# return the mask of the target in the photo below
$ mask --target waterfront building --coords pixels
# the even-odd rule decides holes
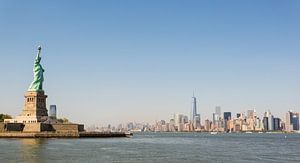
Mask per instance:
[[[168,132],[169,130],[170,124],[165,122],[165,120],[161,120],[161,121],[156,122],[155,129],[156,132]],[[139,128],[137,127],[136,127],[137,129]]]
[[[263,125],[262,120],[258,117],[256,117],[255,127],[255,131],[262,131],[263,129]]]
[[[200,115],[198,115],[194,117],[194,121],[193,125],[195,129],[200,129],[201,128],[201,124],[200,120],[201,122]]]
[[[268,121],[269,126],[268,124],[269,129],[268,127],[269,132],[270,131],[273,131],[274,129],[274,118],[272,114],[269,114]]]
[[[183,119],[184,120],[182,120],[184,124],[188,123],[188,116],[185,116],[184,114]]]
[[[285,120],[286,118],[285,129],[288,133],[289,132],[293,131],[293,129],[292,120],[291,122],[293,114],[292,111],[288,111],[286,114]]]
[[[175,121],[173,117],[171,120],[170,118],[170,124],[171,124],[175,125]]]
[[[124,129],[122,124],[119,124],[117,128],[118,131],[123,131],[123,129]]]
[[[252,118],[248,118],[246,119],[247,131],[254,131],[255,129],[255,127],[256,119],[255,119],[251,117]]]
[[[170,127],[169,123],[165,123],[167,124],[162,125],[162,131],[165,132],[169,132],[169,125]]]
[[[235,132],[239,132],[242,131],[242,127],[244,122],[244,120],[239,118],[240,119],[235,119],[234,126],[234,130]]]
[[[292,117],[292,121],[293,129],[294,131],[299,130],[299,113],[294,112]]]
[[[231,118],[231,112],[224,112],[224,120],[230,120]]]
[[[216,106],[215,109],[215,113],[220,116],[221,116],[221,107],[220,106]]]
[[[213,125],[215,125],[218,118],[218,115],[215,113],[213,113],[212,118]]]
[[[183,115],[181,114],[175,114],[174,117],[175,126],[177,127],[181,124],[183,123]]]
[[[268,121],[268,117],[263,117],[263,130],[266,131],[268,130],[269,126]]]
[[[246,119],[247,118],[244,113],[241,113],[240,118],[241,119]]]
[[[170,119],[169,126],[169,131],[171,132],[175,132],[176,130],[175,124],[175,120],[174,119]]]
[[[206,121],[205,119],[205,123],[204,127],[205,131],[210,131],[211,129],[211,124],[212,124],[210,120],[208,118]]]
[[[236,132],[240,132],[241,131],[241,127],[240,124],[235,124],[234,126],[234,130],[232,131]]]
[[[219,119],[220,119],[219,115],[215,113],[213,113],[213,122],[212,120],[213,124],[213,128],[215,129],[220,127]]]
[[[274,122],[273,118],[274,118],[270,111],[268,111],[264,113],[264,130],[269,131],[273,131],[274,129]],[[267,119],[267,123],[266,121]],[[265,118],[266,117],[268,118]]]
[[[154,130],[156,131],[154,132],[158,132],[162,131],[162,121],[157,121],[159,122],[156,122]]]
[[[226,126],[227,131],[232,132],[234,129],[234,122],[236,122],[232,119],[229,119],[228,121],[227,119]]]
[[[254,119],[256,118],[256,113],[255,109],[251,110],[248,110],[247,113],[247,118]]]
[[[285,130],[288,132],[299,130],[299,113],[295,112],[294,112],[290,110],[290,112],[289,110],[287,114],[286,112],[286,119],[285,126]]]
[[[129,122],[127,125],[128,132],[129,131],[134,129],[134,125],[133,122]]]
[[[185,124],[188,123],[188,117],[182,114],[175,114],[174,117],[174,124],[177,131],[179,131],[179,132],[184,130],[185,128]]]
[[[228,131],[227,124],[227,120],[228,122],[231,118],[231,112],[224,112],[224,117],[223,115],[224,119],[224,127],[225,131]]]
[[[282,119],[280,122],[280,126],[282,131],[286,131],[286,126],[284,121]]]
[[[219,128],[222,128],[221,117],[221,108],[220,106],[216,106],[215,109],[215,113],[213,113],[213,120],[212,122],[214,131],[215,130],[219,130]]]
[[[281,130],[280,121],[281,121],[280,118],[275,118],[273,119],[274,123],[273,121],[274,126],[274,130],[277,131]]]
[[[184,131],[188,132],[193,131],[193,129],[192,125],[193,127],[192,123],[185,123],[184,126]]]

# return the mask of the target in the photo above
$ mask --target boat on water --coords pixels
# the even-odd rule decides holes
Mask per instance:
[[[212,132],[209,134],[214,135],[218,134],[218,132]]]
[[[247,132],[244,133],[250,134],[253,132],[249,131]]]
[[[129,138],[133,137],[133,133],[131,132],[125,132],[125,136]]]

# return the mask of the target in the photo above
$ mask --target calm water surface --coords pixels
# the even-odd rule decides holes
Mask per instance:
[[[207,133],[136,133],[133,138],[118,138],[86,139],[0,139],[0,162],[276,162],[280,163],[285,162],[300,162],[300,134],[223,134],[211,135]]]

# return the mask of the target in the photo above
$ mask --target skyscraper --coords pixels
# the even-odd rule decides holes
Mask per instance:
[[[178,126],[176,127],[181,126],[179,125],[185,123],[183,122],[184,118],[183,119],[184,115],[180,114],[175,114],[174,117],[175,122],[175,126]]]
[[[50,105],[49,113],[49,117],[56,119],[56,105]]]
[[[299,113],[294,112],[292,118],[293,131],[294,130],[299,130]]]
[[[268,121],[268,117],[264,116],[266,117],[263,117],[263,127],[265,131],[267,131],[269,127]]]
[[[270,131],[274,130],[274,118],[270,111],[266,111],[268,112],[265,112],[264,117],[263,121],[264,119],[264,128],[266,131]]]
[[[213,122],[213,126],[215,129],[219,129],[217,128],[221,127],[220,119],[221,117],[221,107],[220,106],[216,106],[215,109],[215,113],[213,113],[213,120],[212,124]]]
[[[192,115],[191,119],[194,126],[194,128],[200,129],[201,127],[201,121],[200,114],[197,113],[197,100],[195,96],[193,94],[192,101]]]
[[[273,122],[274,126],[274,130],[276,131],[281,130],[280,121],[281,121],[280,118],[275,118],[273,119],[274,123]]]
[[[268,122],[269,126],[268,130],[272,131],[273,129],[274,131],[274,118],[272,114],[270,113],[268,117]]]
[[[226,132],[228,130],[227,126],[227,122],[231,119],[231,112],[224,112],[224,128]]]
[[[291,132],[293,130],[293,126],[291,121],[292,119],[292,111],[288,111],[286,114],[286,116],[285,121],[286,119],[285,127],[286,131]]]
[[[221,107],[220,106],[216,106],[215,109],[215,113],[219,116],[221,116]]]
[[[217,127],[219,119],[219,115],[215,113],[213,113],[213,123],[214,127]]]
[[[57,119],[56,118],[56,116],[57,112],[56,114],[57,109],[56,111],[56,105],[50,105],[49,113],[49,117]]]
[[[286,113],[286,121],[285,128],[286,126],[286,131],[290,132],[291,131],[299,130],[299,113],[291,111],[288,111],[288,113]]]
[[[224,120],[228,120],[227,121],[231,119],[231,112],[224,112]]]
[[[247,118],[254,119],[255,119],[256,115],[256,110],[254,109],[252,110],[248,110],[247,113]]]
[[[194,118],[197,114],[197,101],[195,96],[193,96],[192,99],[192,118],[194,121]]]
[[[211,121],[207,119],[206,121],[205,119],[205,122],[204,127],[206,131],[210,131],[211,129]]]

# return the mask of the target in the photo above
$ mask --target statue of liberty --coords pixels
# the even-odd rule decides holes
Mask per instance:
[[[35,59],[33,71],[34,73],[34,77],[33,81],[30,86],[28,90],[29,91],[43,91],[43,87],[44,75],[43,77],[44,69],[43,70],[42,65],[40,63],[41,59],[40,54],[41,50],[41,46],[38,46],[38,51],[37,55]]]

